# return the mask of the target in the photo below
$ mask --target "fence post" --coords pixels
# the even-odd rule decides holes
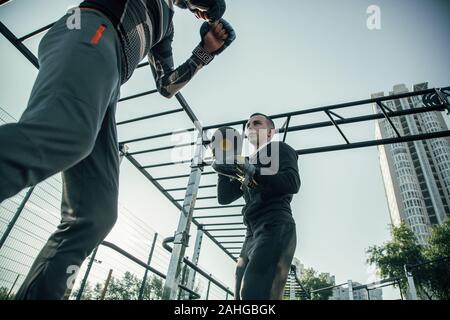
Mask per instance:
[[[110,269],[106,280],[105,283],[104,287],[101,294],[100,300],[104,300],[104,298],[106,294],[111,278],[113,270],[114,269]]]
[[[35,187],[33,185],[27,192],[25,196],[21,202],[13,217],[9,223],[5,231],[0,240],[0,250],[6,241],[6,240],[13,228],[18,219],[26,204],[34,190]]]
[[[7,295],[5,300],[8,300],[11,293],[17,281],[20,276],[20,274],[17,274],[16,278]]]
[[[144,277],[143,278],[139,293],[138,300],[142,300],[144,290],[146,281],[147,281],[148,269],[145,269]],[[154,236],[150,252],[147,263],[147,265],[150,265],[156,242],[158,234],[159,233],[155,233]]]
[[[208,300],[209,296],[210,287],[211,281],[209,278],[208,283],[208,284],[206,296],[206,300]],[[212,276],[210,273],[210,278]]]
[[[76,300],[80,300],[86,284],[92,266],[95,259],[96,254],[98,249],[98,247],[96,247],[93,252],[91,256],[84,276],[81,284],[77,295]]]

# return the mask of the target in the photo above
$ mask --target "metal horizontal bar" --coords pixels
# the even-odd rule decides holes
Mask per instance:
[[[448,131],[437,132],[431,133],[423,134],[390,138],[375,140],[366,141],[354,143],[347,144],[333,145],[329,146],[312,148],[297,150],[297,154],[302,155],[309,154],[342,150],[357,148],[373,146],[389,144],[406,142],[420,140],[424,140],[438,138],[446,137],[450,136],[450,130]]]
[[[223,241],[219,243],[223,244],[241,244],[245,242],[242,241]]]
[[[203,229],[208,231],[210,232],[213,231],[238,231],[247,230],[247,228],[243,227],[245,228],[224,228],[208,229]]]
[[[343,286],[348,285],[348,282],[344,282],[346,283],[343,283],[335,285],[325,287],[313,290],[311,290],[310,294],[320,292],[322,291],[329,290],[334,288]]]
[[[141,266],[154,273],[164,279],[167,278],[165,274],[155,269],[139,259],[135,257],[116,245],[107,241],[104,241],[100,244],[111,249],[117,252]]]
[[[214,235],[214,238],[228,238],[241,237],[245,237],[245,235]]]
[[[193,162],[191,161],[193,160],[182,160],[184,161],[169,162],[156,164],[150,165],[145,165],[141,167],[144,169],[146,169],[160,167],[174,165],[189,163]]]
[[[230,223],[202,223],[202,225],[203,227],[208,226],[213,226],[230,225],[243,225],[243,222],[232,222]]]
[[[183,112],[183,109],[181,108],[177,109],[175,109],[167,111],[149,115],[135,118],[123,121],[116,123],[117,126],[135,122],[149,119],[167,115],[176,113],[181,112]]]
[[[389,114],[390,118],[394,117],[414,114],[430,112],[439,111],[445,111],[445,105],[439,105],[437,106],[427,107],[423,107],[411,109],[396,111]],[[348,118],[341,120],[335,120],[336,124],[340,125],[345,124],[355,123],[373,120],[385,119],[383,113],[376,113],[378,114],[373,114]],[[324,122],[319,122],[303,125],[292,126],[288,128],[289,132],[299,131],[320,128],[334,125],[331,121],[322,121]],[[284,129],[280,129],[279,133],[284,132]]]
[[[399,99],[413,96],[417,96],[436,92],[434,89],[427,89],[425,90],[411,92],[395,95],[388,96],[369,99],[360,100],[346,103],[337,104],[314,108],[306,109],[297,111],[278,114],[273,115],[269,115],[271,119],[276,119],[291,116],[296,116],[306,114],[314,113],[338,109],[360,105],[375,103],[378,101],[387,101]],[[223,126],[230,126],[237,125],[241,124],[247,121],[238,120],[240,121],[235,121],[229,122],[208,126],[203,127],[203,130],[206,130],[216,128]],[[450,90],[450,85],[449,87],[440,88],[444,90]]]
[[[242,207],[245,205],[230,205],[226,206],[218,206],[202,207],[197,207],[193,209],[195,210],[199,210],[216,209],[220,209],[233,208]]]
[[[145,66],[148,66],[149,64],[149,62],[145,62],[138,64],[137,68],[141,68]]]
[[[38,34],[51,28],[55,23],[50,23],[52,24],[47,25],[32,32],[18,39],[18,41],[22,42]]]
[[[11,42],[16,48],[20,52],[38,69],[39,69],[39,65],[38,60],[34,55],[23,43],[19,41],[15,35],[0,21],[0,32],[5,36],[7,40]]]
[[[393,284],[390,282],[396,282],[405,278],[406,278],[406,276],[402,276],[400,277],[394,277],[386,279],[382,279],[382,280],[366,284],[363,284],[358,286],[354,286],[353,289],[354,290],[358,290],[363,289],[369,287],[377,286],[379,285],[388,283]]]
[[[186,187],[180,187],[182,188],[178,188],[164,189],[169,192],[176,191],[181,191],[186,190]],[[217,186],[218,185],[212,184],[214,185],[207,185],[199,186],[199,188],[213,188]]]
[[[168,180],[173,179],[184,178],[189,177],[189,174],[184,174],[186,175],[182,175],[168,176],[156,178],[153,179],[157,181],[160,180]]]
[[[420,267],[421,266],[430,264],[437,263],[448,260],[450,259],[450,256],[446,256],[432,260],[426,261],[421,263],[410,265],[411,264],[406,265],[407,269],[410,270],[414,268]]]
[[[189,174],[184,174],[186,175],[181,175],[169,176],[163,177],[155,178],[153,179],[157,181],[160,180],[169,180],[173,179],[184,178],[189,177]],[[205,172],[201,174],[203,175],[207,175],[214,174],[217,172]]]
[[[214,196],[207,196],[203,197],[197,197],[196,200],[202,200],[211,199],[215,199],[218,197]],[[175,201],[184,201],[184,198],[180,198],[182,199],[175,199]]]
[[[219,248],[233,260],[236,261],[238,260],[233,256],[229,254],[227,250],[225,250],[221,243],[212,235],[207,231],[209,230],[203,230],[204,234],[210,238]],[[195,219],[194,222],[194,223],[198,223]]]
[[[216,125],[204,126],[203,129],[204,131],[207,130],[218,128],[224,126],[228,126],[245,125],[247,121],[248,120],[239,120],[237,121],[232,121],[224,123],[223,123]]]
[[[213,185],[207,185],[199,186],[199,188],[214,188],[218,186],[215,184],[211,184]]]
[[[132,95],[119,99],[118,102],[121,102],[140,97],[152,94],[158,92],[157,89],[153,89],[153,90],[146,91],[141,93]]]
[[[148,153],[161,151],[178,148],[184,147],[191,146],[195,145],[195,142],[192,142],[188,143],[174,145],[171,145],[163,147],[151,149],[142,150],[134,152],[128,153],[131,155],[135,155]]]
[[[173,197],[153,178],[151,174],[150,174],[145,170],[141,168],[139,162],[133,157],[129,155],[126,155],[126,157],[143,175],[161,192],[171,203],[175,205],[175,207],[181,211],[182,207],[179,203],[175,201]]]
[[[13,1],[11,0],[1,0],[0,4],[0,8],[1,7]]]
[[[225,249],[229,251],[230,250],[240,250],[243,248],[241,247],[225,247]]]
[[[210,281],[223,290],[229,294],[234,295],[232,291],[227,287],[219,281],[216,279],[210,274],[205,271],[197,265],[185,257],[184,256],[183,261],[184,263],[191,268]],[[173,249],[168,245],[169,242],[173,242],[174,237],[168,237],[170,238],[165,238],[162,244],[164,249],[165,249],[171,253],[172,253]]]
[[[120,142],[118,143],[121,144],[126,144],[143,141],[145,140],[149,140],[163,137],[170,136],[174,134],[182,133],[187,132],[191,132],[195,130],[196,129],[190,128],[192,129],[187,129],[169,132],[144,137],[131,139]]]
[[[231,214],[229,215],[215,215],[201,216],[197,216],[193,217],[196,219],[203,218],[215,218],[232,217],[242,217],[242,214]]]

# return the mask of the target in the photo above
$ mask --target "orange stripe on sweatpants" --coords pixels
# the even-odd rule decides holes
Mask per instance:
[[[92,37],[90,42],[92,43],[90,44],[98,44],[102,36],[102,35],[106,28],[106,26],[102,25],[100,25],[93,36]]]

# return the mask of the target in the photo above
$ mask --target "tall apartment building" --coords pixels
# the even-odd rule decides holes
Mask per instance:
[[[378,146],[379,158],[392,224],[397,226],[404,220],[416,235],[421,244],[425,244],[430,231],[430,226],[442,223],[450,214],[450,137]],[[392,118],[392,122],[401,135],[414,135],[439,131],[448,129],[443,113],[437,112],[423,113]],[[423,106],[421,96],[393,100],[384,102],[385,106],[394,111],[415,108]],[[386,119],[381,119],[376,122],[376,139],[396,137],[396,133],[390,124]],[[394,85],[389,95],[395,95],[409,92],[404,84]],[[413,91],[420,91],[428,88],[428,83],[422,83],[413,86]],[[372,94],[372,98],[383,97],[384,92]],[[380,107],[374,104],[374,111],[381,113]]]

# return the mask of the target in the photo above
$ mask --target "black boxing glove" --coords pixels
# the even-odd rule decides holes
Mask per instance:
[[[218,55],[224,51],[236,38],[236,34],[232,26],[224,19],[222,18],[217,22],[223,25],[223,28],[228,36],[224,40],[224,44],[217,50],[211,53],[213,55]],[[200,33],[202,41],[201,43],[203,46],[203,40],[205,36],[210,30],[211,26],[209,22],[204,22],[201,27],[200,29]]]
[[[226,8],[226,4],[224,0],[177,0],[173,3],[179,7],[184,9],[188,9],[193,12],[197,10],[201,9],[205,11],[210,22],[214,22],[220,19],[224,15]]]

